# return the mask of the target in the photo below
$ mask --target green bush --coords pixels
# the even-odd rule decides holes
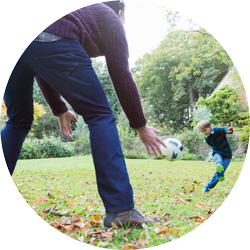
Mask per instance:
[[[194,154],[188,152],[184,152],[184,154],[180,159],[180,160],[184,160],[199,161],[204,161],[205,159],[204,155]]]
[[[242,126],[243,124],[242,130],[239,136],[240,141],[242,142],[246,151],[247,151],[249,141],[250,129],[250,121],[249,112],[244,112],[239,115],[241,119],[240,121],[239,121]]]
[[[74,156],[75,155],[75,151],[73,146],[72,145],[67,143],[63,143],[59,137],[56,138],[53,134],[51,135],[43,135],[43,139],[31,138],[27,138],[23,144],[23,145],[19,159],[30,159],[47,158],[68,157]]]
[[[79,155],[80,154],[84,155],[88,155],[92,153],[91,152],[90,142],[89,138],[85,136],[83,136],[79,137],[76,141],[75,139],[75,153]]]
[[[134,144],[136,146],[133,149],[129,150],[123,150],[124,154],[124,157],[127,159],[148,159],[150,158],[148,154],[147,153],[146,148],[141,146],[142,145],[136,144],[138,145]],[[138,141],[137,142],[138,144]]]
[[[178,138],[181,142],[186,152],[190,153],[191,154],[197,154],[197,145],[202,145],[204,142],[204,137],[200,132],[196,132],[191,130],[189,130],[185,128],[182,132],[178,134]]]

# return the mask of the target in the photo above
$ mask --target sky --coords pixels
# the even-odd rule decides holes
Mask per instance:
[[[193,19],[215,37],[229,54],[236,66],[240,74],[248,94],[249,101],[250,89],[249,85],[250,79],[248,58],[250,58],[248,26],[250,19],[248,1],[244,0],[233,1],[229,0],[211,0],[202,4],[200,0],[147,0],[143,2],[150,2],[152,7],[154,1],[159,5],[164,4],[168,7],[178,11],[188,17]],[[1,25],[1,58],[0,62],[1,74],[0,93],[2,97],[10,75],[18,59],[24,50],[36,35],[40,31],[62,16],[85,5],[97,3],[93,0],[49,0],[37,1],[34,5],[34,0],[14,0],[1,3]],[[0,211],[2,215],[1,220],[1,245],[8,245],[8,249],[24,248],[30,250],[57,249],[77,249],[83,245],[58,232],[41,220],[25,201],[19,193],[8,172],[2,150],[0,150],[0,188],[1,202]],[[184,236],[168,244],[167,249],[172,250],[186,249],[199,250],[210,250],[213,243],[218,249],[222,248],[235,249],[245,249],[249,242],[249,227],[250,221],[249,212],[250,204],[247,198],[250,172],[250,158],[248,154],[242,171],[232,191],[225,201],[212,217],[196,229]],[[130,51],[130,65],[139,57],[157,45],[164,36],[164,28],[159,25],[163,21],[157,21],[160,15],[153,16],[153,7],[147,8],[151,15],[144,18],[143,7],[139,6],[137,10],[130,10],[130,4],[136,5],[138,1],[126,0],[127,6],[127,16],[125,24]],[[166,249],[164,244],[155,249]],[[84,249],[94,249],[85,244]],[[152,28],[151,23],[158,23]]]
[[[130,67],[132,67],[137,59],[142,56],[146,53],[151,51],[152,48],[156,48],[159,43],[163,40],[167,32],[168,25],[164,17],[164,12],[160,9],[160,5],[147,2],[135,1],[126,1],[125,20],[125,24],[124,26],[128,43],[129,49],[129,59]]]

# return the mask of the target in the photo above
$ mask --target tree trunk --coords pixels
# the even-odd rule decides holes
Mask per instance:
[[[198,98],[202,97],[202,95],[201,91],[198,91]]]
[[[195,104],[195,97],[193,88],[191,84],[189,84],[188,87],[190,99],[192,109],[192,113],[193,112]]]

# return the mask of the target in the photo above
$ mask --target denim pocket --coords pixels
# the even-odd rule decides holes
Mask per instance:
[[[63,46],[63,49],[60,45],[59,48],[55,50],[53,54],[34,57],[34,60],[39,67],[46,70],[53,72],[58,73],[69,75],[76,67],[78,64],[77,60],[74,54],[70,48],[69,46]]]

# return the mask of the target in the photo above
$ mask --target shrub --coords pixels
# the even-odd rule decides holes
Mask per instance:
[[[242,126],[243,124],[242,130],[239,136],[240,141],[243,143],[245,150],[247,150],[249,141],[250,127],[250,121],[249,112],[243,112],[245,113],[241,113],[240,116],[241,120],[239,121]]]
[[[76,141],[75,139],[75,153],[78,154],[88,155],[92,153],[91,152],[90,141],[88,137],[83,136],[79,137]]]
[[[19,159],[30,159],[47,158],[68,157],[74,156],[75,155],[75,151],[73,146],[72,145],[67,143],[63,143],[59,137],[57,138],[52,135],[54,134],[50,135],[44,135],[42,139],[32,138],[27,138],[23,144],[23,145]]]
[[[205,159],[204,155],[197,154],[193,154],[188,152],[184,152],[183,156],[179,159],[181,160],[185,160],[200,161],[204,161]]]
[[[194,131],[190,130],[189,130],[185,128],[182,132],[178,134],[178,138],[181,142],[184,148],[188,153],[192,154],[196,154],[198,153],[197,148],[200,145],[204,144],[204,136],[199,132]]]

